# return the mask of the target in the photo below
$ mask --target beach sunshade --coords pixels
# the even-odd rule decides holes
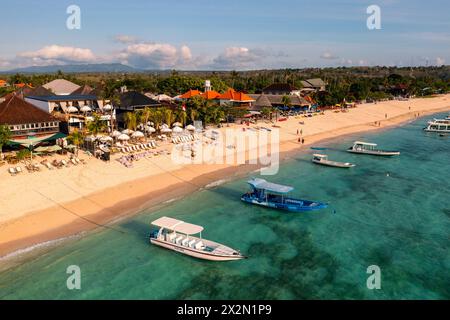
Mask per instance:
[[[168,128],[162,128],[161,131],[163,133],[168,133],[172,132],[172,130]]]
[[[88,106],[84,106],[80,108],[80,111],[85,112],[89,112],[93,110]]]
[[[146,133],[147,132],[153,133],[156,132],[156,129],[150,126],[146,126],[145,129]]]
[[[116,138],[122,134],[122,133],[116,130],[112,132],[111,136]]]
[[[183,125],[179,122],[175,122],[172,126],[173,127],[180,127]]]
[[[74,149],[77,147],[75,145],[71,144],[68,145],[63,148],[68,149]]]
[[[179,133],[183,132],[183,129],[177,126],[175,127],[171,130],[175,133]]]
[[[189,126],[186,126],[186,129],[190,131],[195,131],[196,130],[195,126],[191,125],[187,125]]]
[[[67,111],[70,113],[74,113],[78,112],[78,109],[76,107],[72,106],[71,106],[69,107],[68,107]]]
[[[128,140],[131,138],[126,134],[122,134],[116,139],[121,140]]]
[[[141,131],[137,131],[133,133],[132,136],[134,138],[140,138],[144,137],[144,133],[140,132]]]
[[[103,106],[103,110],[104,110],[108,111],[112,109],[112,106],[109,104],[105,104],[107,105]]]
[[[150,121],[146,123],[148,124],[146,125],[153,126],[154,126],[154,123]]]
[[[48,147],[41,146],[36,148],[32,151],[39,152],[46,152],[48,151]]]
[[[122,134],[129,135],[133,133],[134,131],[130,129],[126,129],[122,131]]]
[[[168,128],[170,127],[166,124],[164,122],[161,126],[161,128]]]
[[[114,139],[108,136],[102,136],[100,139],[101,143],[102,142],[112,141]]]
[[[57,145],[54,145],[47,148],[48,153],[49,152],[53,152],[60,151],[62,148],[61,147]]]

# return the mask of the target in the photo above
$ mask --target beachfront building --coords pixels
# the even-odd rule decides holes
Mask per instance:
[[[16,145],[21,145],[26,147],[33,146],[42,142],[53,142],[57,139],[65,137],[65,135],[60,132],[60,121],[50,114],[28,102],[27,102],[15,94],[0,104],[0,125],[7,125],[12,133],[11,144]]]
[[[126,113],[133,112],[144,109],[144,108],[148,107],[152,108],[161,107],[161,103],[151,98],[144,94],[140,93],[136,91],[129,91],[121,93],[120,98],[120,104],[117,108],[117,120],[119,127],[125,127],[125,117]]]
[[[249,96],[256,101],[251,105],[252,109],[258,108],[267,107],[269,103],[271,107],[276,109],[283,110],[292,109],[296,111],[303,111],[310,110],[313,105],[311,100],[309,100],[301,96],[295,95],[288,95],[289,98],[289,104],[285,105],[283,97],[288,96],[284,95],[262,94],[261,95],[255,94],[250,94]]]
[[[0,79],[0,88],[7,87],[9,86],[9,84],[6,80]]]
[[[300,90],[297,88],[287,83],[274,83],[264,88],[262,91],[263,94],[276,95],[300,95]]]
[[[44,88],[50,90],[53,94],[58,95],[71,95],[72,93],[80,88],[80,86],[67,80],[63,79],[57,79],[43,85]]]
[[[242,92],[235,91],[234,89],[230,88],[227,91],[217,97],[218,102],[219,101],[220,105],[230,105],[230,104],[235,107],[246,108],[250,107],[251,103],[255,102],[255,99],[248,95]]]
[[[302,86],[301,93],[308,93],[312,92],[325,91],[326,89],[326,82],[319,78],[315,78],[313,79],[309,79],[302,81],[301,82]]]

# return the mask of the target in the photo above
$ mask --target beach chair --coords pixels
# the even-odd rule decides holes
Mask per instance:
[[[53,167],[52,164],[48,162],[44,162],[46,163],[44,164],[49,170],[53,170],[54,169],[54,165]]]
[[[70,161],[72,164],[76,166],[77,164],[78,166],[78,164],[74,158],[71,158]]]
[[[62,166],[68,167],[68,163],[64,160],[62,160],[59,162],[63,165]]]
[[[22,173],[23,172],[21,167],[19,166],[18,166],[15,168],[17,173]]]
[[[10,167],[8,171],[12,176],[15,176],[17,173],[15,168],[14,167]]]

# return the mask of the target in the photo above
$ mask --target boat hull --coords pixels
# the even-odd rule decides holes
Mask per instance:
[[[287,203],[277,203],[273,202],[261,201],[253,197],[248,197],[245,193],[241,198],[242,201],[248,203],[265,207],[273,209],[282,210],[292,212],[302,212],[313,211],[323,209],[328,207],[328,205],[324,203],[305,200],[286,199]]]
[[[155,245],[174,251],[196,258],[205,260],[216,261],[231,261],[244,259],[247,257],[240,255],[225,255],[215,254],[210,252],[206,252],[192,248],[160,240],[154,238],[150,238],[150,242]]]
[[[383,156],[387,157],[400,155],[400,152],[396,151],[384,151],[380,150],[376,151],[366,150],[360,150],[348,149],[347,152],[358,154],[372,155],[375,156]]]
[[[350,168],[355,166],[355,164],[350,163],[338,162],[334,161],[330,161],[320,160],[322,161],[315,160],[313,159],[312,161],[313,163],[325,166],[340,168]]]

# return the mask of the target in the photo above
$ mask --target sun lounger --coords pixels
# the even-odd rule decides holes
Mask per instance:
[[[17,173],[16,169],[12,167],[10,167],[8,171],[12,176],[15,176]]]
[[[70,161],[72,164],[77,165],[78,165],[78,164],[74,158],[71,158]]]
[[[60,160],[62,161],[60,162],[63,166],[68,167],[68,163],[64,160]]]
[[[16,167],[16,172],[18,173],[22,173],[23,172],[21,167],[19,166]]]

